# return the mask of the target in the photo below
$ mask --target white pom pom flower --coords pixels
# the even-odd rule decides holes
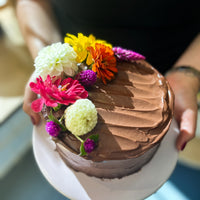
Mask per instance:
[[[44,79],[46,79],[47,75],[54,76],[60,76],[63,71],[67,74],[67,75],[72,76],[78,71],[78,68],[76,60],[77,55],[73,48],[67,43],[63,43],[59,42],[58,43],[54,43],[51,45],[45,47],[41,50],[40,50],[38,55],[35,60],[34,64],[35,68],[35,76],[39,76],[39,75]]]
[[[85,134],[89,132],[96,126],[97,122],[97,112],[95,106],[90,100],[86,99],[80,99],[75,102],[75,103],[68,107],[65,111],[65,123],[66,127],[70,132],[76,136],[80,136]]]

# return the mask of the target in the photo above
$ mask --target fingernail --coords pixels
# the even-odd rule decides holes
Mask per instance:
[[[31,115],[30,119],[31,117],[31,121],[33,125],[35,125],[35,121],[33,117]]]
[[[182,146],[181,149],[182,152],[184,150],[187,143],[186,141]]]

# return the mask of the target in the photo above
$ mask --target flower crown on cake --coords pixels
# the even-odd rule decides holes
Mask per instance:
[[[36,79],[36,82],[31,82],[30,87],[32,91],[38,94],[39,98],[32,102],[31,107],[33,111],[38,112],[42,111],[44,104],[51,109],[48,122],[46,124],[46,131],[53,137],[58,137],[60,133],[73,134],[81,142],[80,149],[80,155],[85,155],[93,151],[98,142],[98,134],[89,136],[85,141],[80,137],[90,132],[97,125],[97,111],[94,104],[87,98],[88,94],[87,90],[99,79],[106,85],[110,81],[114,79],[115,75],[118,71],[116,61],[123,61],[132,62],[138,60],[145,59],[145,57],[135,52],[119,47],[112,47],[112,45],[103,40],[96,39],[93,35],[86,36],[79,32],[77,37],[68,33],[64,39],[64,43],[59,42],[43,48],[39,53],[34,62],[35,70],[34,75]],[[55,118],[51,111],[58,111],[64,104],[66,107],[64,114],[60,119]]]

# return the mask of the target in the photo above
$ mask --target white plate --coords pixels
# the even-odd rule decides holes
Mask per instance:
[[[115,200],[129,200],[134,198],[134,200],[144,199],[153,193],[165,183],[173,171],[176,165],[178,157],[178,152],[175,147],[175,141],[178,134],[178,129],[175,121],[172,121],[171,127],[162,142],[157,152],[150,162],[146,165],[138,172],[132,175],[120,179],[104,180],[93,177],[89,177],[81,172],[76,172],[66,166],[58,154],[55,150],[55,144],[51,141],[50,136],[45,132],[44,124],[34,127],[33,132],[33,149],[36,161],[41,171],[45,177],[53,187],[69,199],[78,200],[100,200],[104,199]]]

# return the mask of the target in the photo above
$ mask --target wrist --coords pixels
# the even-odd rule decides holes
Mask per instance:
[[[172,74],[177,73],[181,73],[186,76],[189,77],[194,78],[192,79],[197,79],[198,81],[198,90],[200,90],[200,71],[193,67],[189,66],[179,66],[175,67],[171,69],[166,73],[166,77],[167,77]]]

